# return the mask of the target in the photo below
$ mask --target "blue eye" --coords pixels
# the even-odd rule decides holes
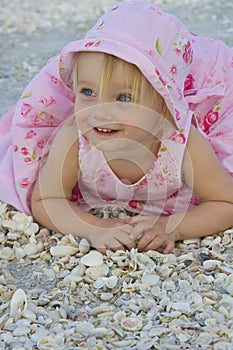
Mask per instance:
[[[88,88],[85,88],[81,90],[81,93],[88,97],[90,97],[94,95],[94,94],[93,90],[92,90]]]
[[[117,99],[118,101],[123,102],[131,102],[132,98],[130,94],[120,94],[118,98]]]

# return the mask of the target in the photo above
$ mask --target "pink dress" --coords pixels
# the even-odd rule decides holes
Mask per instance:
[[[183,210],[185,206],[191,206],[199,203],[196,197],[192,195],[183,182],[181,169],[183,157],[191,123],[194,123],[210,142],[216,154],[229,173],[233,176],[233,50],[219,40],[200,37],[193,34],[176,18],[150,3],[141,1],[130,1],[116,6],[101,18],[82,40],[75,41],[67,45],[58,57],[52,59],[30,83],[15,106],[0,120],[0,200],[7,202],[24,212],[30,214],[30,197],[41,164],[45,160],[55,133],[60,124],[72,114],[75,98],[72,88],[72,70],[75,53],[81,51],[106,52],[121,58],[136,65],[155,88],[163,97],[174,118],[177,128],[175,132],[166,135],[156,160],[148,174],[136,184],[126,189],[105,165],[94,175],[93,168],[95,157],[101,160],[101,154],[89,153],[92,147],[80,139],[81,150],[81,158],[91,154],[91,167],[81,168],[81,180],[77,183],[78,192],[74,190],[74,195],[79,196],[79,204],[86,208],[103,206],[111,200],[115,207],[119,204],[133,211],[144,211],[148,214],[154,215],[158,213],[166,214]],[[92,187],[93,183],[82,176],[84,172],[95,178],[99,187]],[[118,191],[108,193],[112,182]],[[92,194],[90,199],[85,197],[87,192]],[[86,200],[80,202],[80,196]],[[104,188],[101,184],[104,178]]]

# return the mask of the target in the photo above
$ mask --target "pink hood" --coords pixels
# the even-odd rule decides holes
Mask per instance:
[[[63,50],[60,57],[60,74],[63,81],[67,86],[72,87],[72,69],[74,61],[74,53],[81,51],[96,52],[105,52],[116,56],[128,62],[135,64],[156,90],[162,95],[176,122],[179,129],[183,128],[187,121],[188,108],[183,95],[183,90],[185,79],[189,71],[190,63],[192,62],[193,52],[191,42],[191,36],[188,30],[178,19],[171,15],[164,12],[159,8],[149,3],[141,1],[129,1],[116,6],[109,12],[101,17],[94,27],[89,31],[84,39],[69,43]]]

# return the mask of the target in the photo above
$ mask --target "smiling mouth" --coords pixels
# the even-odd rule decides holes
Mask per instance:
[[[94,130],[98,135],[103,135],[110,136],[117,133],[120,130],[116,130],[105,128],[103,128],[95,127]]]

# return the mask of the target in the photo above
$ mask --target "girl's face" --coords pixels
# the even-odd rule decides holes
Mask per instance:
[[[132,100],[133,89],[132,85],[134,72],[130,64],[121,60],[116,61],[109,83],[108,89],[102,89],[100,85],[105,58],[105,54],[101,53],[85,53],[83,52],[78,54],[77,72],[76,111],[78,126],[83,134],[97,147],[105,152],[129,151],[131,148],[135,150],[139,145],[143,146],[152,151],[158,143],[158,130],[161,123],[161,105],[156,98],[153,98],[153,88],[148,84],[140,94],[140,104],[136,101]]]

